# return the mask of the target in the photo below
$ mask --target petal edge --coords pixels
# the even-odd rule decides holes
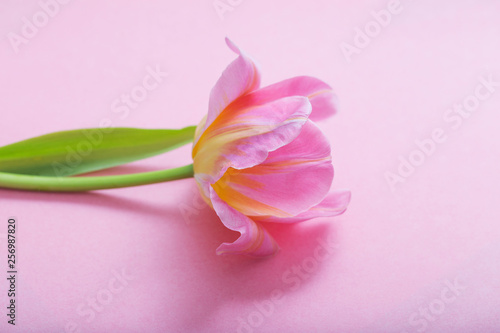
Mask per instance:
[[[225,226],[230,229],[240,233],[240,237],[232,243],[224,243],[219,246],[216,251],[217,255],[228,254],[242,254],[255,257],[265,257],[274,255],[279,251],[279,247],[272,237],[260,224],[256,222],[232,208],[219,198],[215,191],[211,190],[210,198],[215,211]]]

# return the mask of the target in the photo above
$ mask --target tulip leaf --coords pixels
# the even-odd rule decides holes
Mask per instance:
[[[0,172],[19,174],[49,176],[70,176],[113,167],[160,154],[184,145],[193,141],[195,127],[192,126],[177,130],[163,129],[111,128],[98,128],[56,132],[0,147]]]

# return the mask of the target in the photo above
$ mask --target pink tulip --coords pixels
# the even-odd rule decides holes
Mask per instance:
[[[289,79],[260,89],[260,73],[252,60],[227,38],[225,43],[239,56],[225,70],[212,90],[210,96],[208,113],[197,128],[192,152],[195,178],[203,198],[215,211],[225,226],[242,234],[234,243],[222,243],[217,250],[217,254],[245,254],[255,256],[266,256],[275,254],[279,248],[275,241],[264,227],[267,223],[293,223],[305,221],[313,218],[339,215],[345,211],[350,200],[350,191],[336,191],[329,193],[333,178],[333,168],[331,160],[331,150],[328,140],[313,121],[323,119],[335,114],[335,97],[330,86],[315,78],[302,76]]]

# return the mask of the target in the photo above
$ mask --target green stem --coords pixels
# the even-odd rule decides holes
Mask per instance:
[[[193,177],[193,164],[188,165],[172,169],[150,172],[122,175],[91,177],[50,177],[26,175],[14,174],[0,172],[0,188],[5,188],[25,190],[32,190],[52,192],[75,192],[117,188],[145,185],[150,184],[170,181],[180,179]]]

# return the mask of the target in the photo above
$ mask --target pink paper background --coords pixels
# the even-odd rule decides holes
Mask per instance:
[[[500,3],[496,1],[422,1],[400,0],[400,12],[348,62],[341,50],[342,42],[352,44],[357,30],[374,23],[371,12],[385,9],[391,1],[232,1],[234,9],[219,17],[211,1],[72,1],[59,7],[59,11],[15,53],[7,34],[21,34],[24,16],[32,21],[47,1],[6,1],[0,3],[0,146],[52,131],[98,126],[106,118],[115,126],[177,128],[197,123],[207,110],[209,90],[234,55],[224,44],[226,35],[259,62],[265,85],[296,75],[314,75],[333,85],[340,99],[341,111],[336,117],[320,124],[332,143],[336,188],[351,188],[354,197],[348,211],[341,217],[320,219],[291,227],[271,225],[270,230],[283,249],[278,256],[265,260],[215,256],[218,244],[235,239],[238,235],[224,228],[213,211],[201,204],[193,180],[82,194],[50,194],[0,190],[0,266],[6,271],[6,240],[7,218],[14,215],[18,220],[19,268],[17,326],[8,325],[5,314],[7,281],[0,278],[1,332],[496,332],[500,331],[500,223],[498,166],[500,162],[500,85],[455,129],[442,118],[451,106],[472,99],[481,77],[500,81]],[[391,190],[385,173],[397,173],[400,157],[418,156],[416,141],[431,138],[434,128],[441,128],[446,137],[414,172]],[[113,101],[142,83],[149,65],[169,74],[136,108],[126,114],[112,112]],[[189,163],[191,149],[187,148],[120,169],[121,173],[172,167]],[[100,305],[91,317],[87,300],[97,298]],[[114,276],[123,270],[130,279],[120,282]],[[181,212],[188,207],[193,215],[187,220]],[[330,254],[320,246],[330,241]]]

